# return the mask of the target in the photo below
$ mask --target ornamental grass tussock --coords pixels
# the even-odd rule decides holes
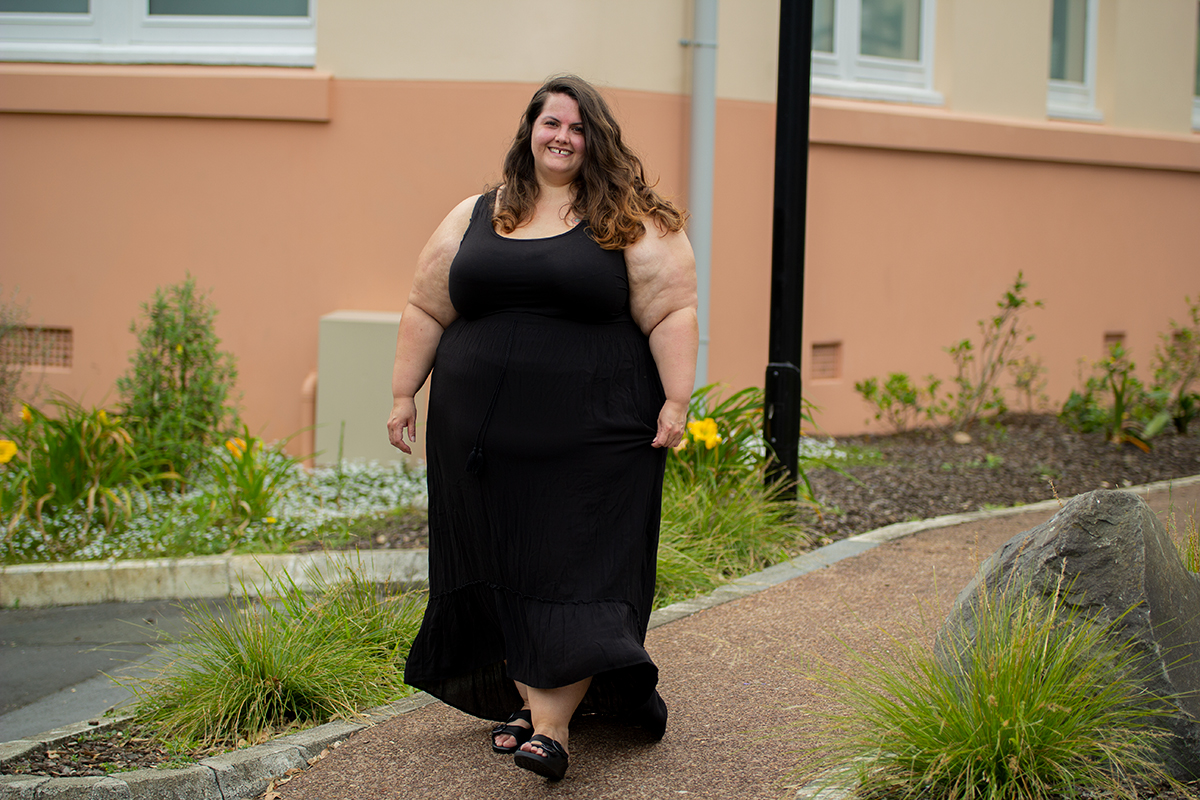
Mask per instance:
[[[849,652],[852,668],[844,675],[827,666],[820,678],[846,709],[827,718],[835,745],[820,764],[824,777],[855,782],[858,797],[873,800],[1056,800],[1081,797],[1137,798],[1139,787],[1169,783],[1156,754],[1162,734],[1147,723],[1163,710],[1133,679],[1137,664],[1131,649],[1117,638],[1114,625],[1091,621],[1061,601],[1061,590],[1047,598],[1009,587],[986,596],[973,641],[953,640],[949,649],[971,656],[947,665],[914,638],[906,641],[893,637],[882,655]]]
[[[246,607],[223,606],[213,610],[202,607],[187,611],[187,630],[180,638],[169,638],[159,646],[151,679],[119,681],[135,692],[136,700],[132,708],[136,726],[162,740],[183,740],[207,746],[259,741],[266,732],[296,724],[319,724],[333,718],[351,718],[363,709],[397,700],[413,692],[402,680],[405,659],[422,617],[425,601],[423,593],[412,591],[396,594],[363,578],[356,569],[347,570],[348,578],[331,584],[314,575],[320,589],[312,595],[303,591],[289,575],[269,579]]]

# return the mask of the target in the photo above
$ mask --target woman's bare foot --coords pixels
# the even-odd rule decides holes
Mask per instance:
[[[509,720],[493,729],[493,750],[497,752],[512,752],[532,735],[532,723],[530,719],[531,713],[527,706],[512,716]],[[520,729],[526,732],[519,739],[510,732],[515,728]]]

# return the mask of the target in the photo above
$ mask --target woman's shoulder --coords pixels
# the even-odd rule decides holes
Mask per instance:
[[[647,215],[642,221],[643,230],[641,236],[625,249],[626,259],[634,262],[653,261],[671,254],[678,254],[685,249],[690,254],[691,248],[686,234],[682,229],[675,230],[654,215]]]

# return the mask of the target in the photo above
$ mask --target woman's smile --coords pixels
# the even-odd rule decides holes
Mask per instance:
[[[551,94],[547,98],[542,109],[534,123],[531,139],[531,146],[536,168],[542,180],[549,180],[556,183],[573,180],[582,166],[584,153],[586,148],[582,121],[577,102],[571,97],[561,94]]]

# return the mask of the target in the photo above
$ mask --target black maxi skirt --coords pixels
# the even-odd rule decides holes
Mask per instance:
[[[429,400],[427,444],[430,509],[430,598],[423,623],[407,661],[405,681],[474,716],[503,721],[522,704],[512,680],[540,688],[557,688],[594,676],[580,713],[626,714],[640,708],[653,694],[658,672],[643,646],[653,598],[665,449],[651,448],[664,395],[647,339],[628,316],[614,322],[594,324],[519,312],[504,312],[472,320],[458,319],[444,331],[436,355]]]

